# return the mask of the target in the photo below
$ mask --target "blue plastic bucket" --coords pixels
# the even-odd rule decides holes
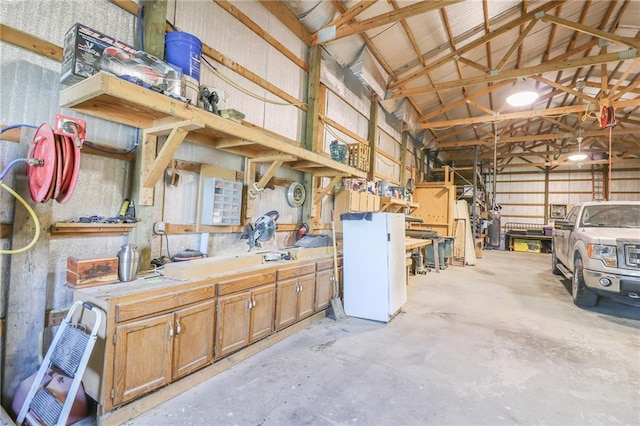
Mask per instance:
[[[202,47],[202,43],[196,36],[184,32],[173,31],[165,34],[165,57],[167,62],[182,69],[183,73],[193,78],[199,82]]]

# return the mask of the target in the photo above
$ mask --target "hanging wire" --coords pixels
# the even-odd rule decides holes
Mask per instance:
[[[217,76],[232,86],[244,93],[254,98],[270,104],[285,106],[296,106],[302,108],[306,107],[308,105],[303,102],[278,101],[266,98],[261,95],[251,91],[242,86],[238,83],[234,81],[223,73],[216,67],[203,55],[201,59]],[[178,31],[178,28],[172,23],[167,21],[167,22],[173,30]]]
[[[496,188],[497,165],[497,127],[498,126],[494,125],[494,140],[493,163],[493,177],[492,200],[492,208],[495,208]]]
[[[607,196],[607,200],[610,200],[611,189],[612,173],[612,127],[614,126],[610,126],[609,129],[609,137],[608,170],[608,181]]]

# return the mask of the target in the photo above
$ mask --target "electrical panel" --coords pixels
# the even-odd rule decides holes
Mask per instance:
[[[232,181],[216,178],[205,178],[203,181],[201,224],[206,225],[241,225],[242,190],[243,184],[237,181]]]

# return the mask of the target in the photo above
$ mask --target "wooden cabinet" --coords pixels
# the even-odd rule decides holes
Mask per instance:
[[[329,279],[333,271],[333,260],[327,255],[307,260],[258,266],[248,271],[222,274],[190,281],[161,278],[154,280],[139,279],[128,283],[78,289],[74,290],[74,299],[93,303],[107,314],[100,328],[98,340],[83,378],[85,392],[98,403],[98,417],[113,410],[134,406],[132,401],[158,389],[166,387],[176,380],[184,377],[224,357],[299,321],[311,316],[329,306],[334,291]]]
[[[187,374],[211,362],[213,358],[213,348],[215,324],[215,320],[214,311],[215,305],[214,301],[210,301],[198,305],[180,310],[175,313],[172,380],[174,380]]]
[[[335,220],[335,228],[336,232],[342,232],[342,222],[340,219],[340,214],[347,212],[357,212],[376,211],[380,210],[380,197],[377,195],[365,192],[346,190],[336,192],[334,204]]]
[[[133,322],[116,327],[114,372],[115,376],[114,380],[113,405],[116,406],[135,398],[170,382],[172,362],[171,358],[172,340],[170,333],[170,326],[173,320],[173,314],[167,314],[152,318]]]
[[[215,350],[215,358],[220,358],[238,350],[257,340],[270,335],[274,330],[274,320],[276,285],[270,284],[255,289],[218,298],[217,315],[217,328]]]
[[[276,312],[276,331],[284,328],[314,313],[316,280],[315,271],[316,266],[314,262],[306,265],[280,269],[277,273],[278,280],[277,285]]]
[[[334,273],[333,270],[324,270],[316,273],[316,282],[315,305],[315,310],[318,311],[325,309],[329,307],[331,303],[331,299],[333,296],[333,277]]]
[[[115,378],[114,383],[113,401],[114,407],[166,384],[212,361],[213,337],[214,303],[210,301],[170,313],[117,326],[114,341],[115,346],[114,369]]]

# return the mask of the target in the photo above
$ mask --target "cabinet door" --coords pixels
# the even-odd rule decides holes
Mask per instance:
[[[173,349],[173,379],[179,378],[212,361],[213,357],[213,346],[215,331],[214,325],[215,321],[215,301],[209,301],[191,307],[180,310],[175,313],[175,325]]]
[[[277,284],[276,313],[276,330],[279,330],[296,322],[297,320],[298,279],[293,277],[292,279],[280,281]]]
[[[218,301],[217,318],[216,325],[217,329],[215,347],[215,356],[218,358],[240,349],[249,344],[249,328],[250,306],[250,292],[244,292],[219,298]]]
[[[299,277],[299,284],[300,290],[298,294],[298,320],[302,319],[309,316],[314,313],[315,291],[315,274],[311,274],[305,276]]]
[[[116,330],[116,336],[114,364],[114,396],[113,401],[114,407],[169,383],[171,376],[171,351],[173,340],[173,313],[163,315],[118,326]]]
[[[271,284],[252,290],[251,294],[252,300],[252,305],[250,321],[250,328],[249,337],[251,342],[258,340],[271,334],[274,330],[274,325],[276,301],[276,284]]]
[[[316,273],[315,307],[316,312],[323,310],[329,307],[333,293],[333,284],[331,278],[333,274],[333,269],[321,271]]]

